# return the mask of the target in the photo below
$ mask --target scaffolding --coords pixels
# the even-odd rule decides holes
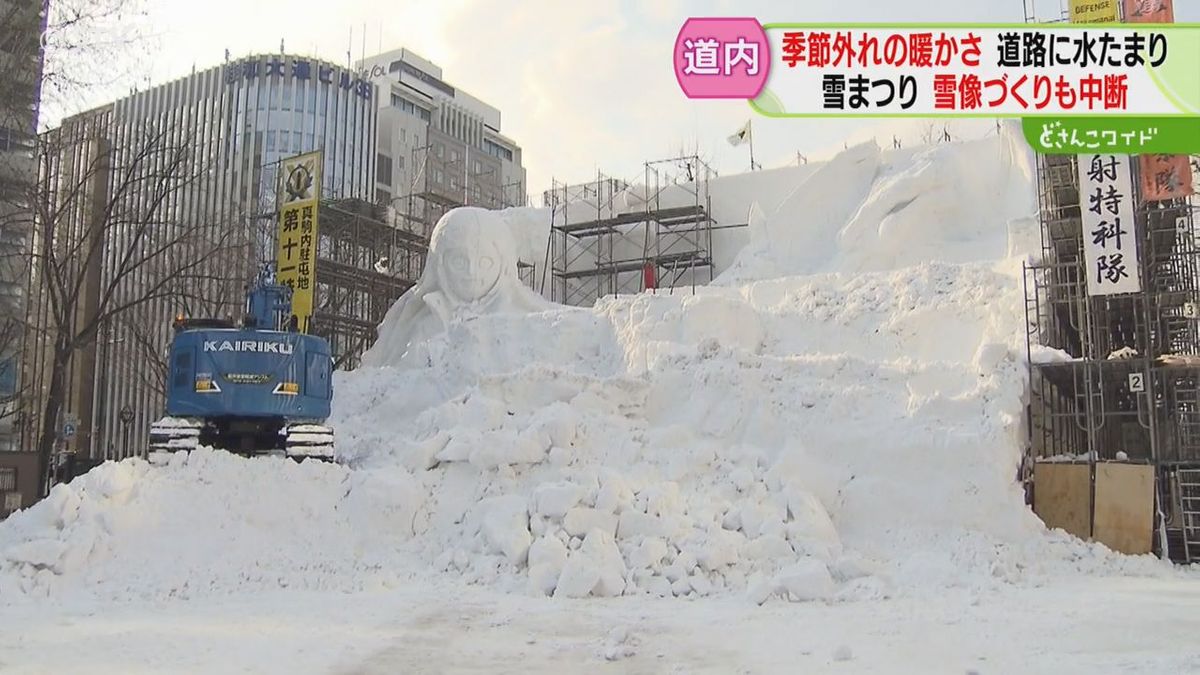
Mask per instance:
[[[336,368],[352,369],[358,366],[362,355],[376,340],[376,329],[388,310],[402,294],[414,285],[424,267],[428,246],[428,238],[420,224],[403,218],[389,224],[387,209],[360,200],[348,199],[321,203],[313,332],[329,341]]]
[[[1159,531],[1158,553],[1189,561],[1200,555],[1200,481],[1189,481],[1200,467],[1200,348],[1196,322],[1200,290],[1200,253],[1191,198],[1159,201],[1136,200],[1133,236],[1137,238],[1141,267],[1141,291],[1117,295],[1088,295],[1084,250],[1079,184],[1076,156],[1040,156],[1037,178],[1041,225],[1041,257],[1024,269],[1030,387],[1028,423],[1030,460],[1085,462],[1094,470],[1096,463],[1116,460],[1156,466]],[[1033,358],[1034,347],[1061,350],[1056,358]],[[1133,186],[1139,185],[1136,174],[1138,162],[1132,160]]]
[[[394,220],[428,239],[433,227],[446,212],[462,206],[472,206],[495,210],[525,205],[526,201],[522,181],[502,182],[501,169],[490,162],[472,161],[484,158],[485,152],[463,145],[452,150],[463,150],[458,158],[443,149],[440,155],[435,145],[431,143],[412,148],[410,165],[413,169],[413,176],[408,192],[391,199]]]
[[[640,187],[598,172],[594,182],[572,185],[555,182],[543,196],[543,204],[550,209],[551,225],[541,289],[545,294],[546,272],[550,271],[552,300],[569,305],[590,305],[603,296],[636,293],[650,289],[671,291],[712,282],[712,235],[715,223],[712,217],[709,182],[717,174],[697,155],[645,162]]]

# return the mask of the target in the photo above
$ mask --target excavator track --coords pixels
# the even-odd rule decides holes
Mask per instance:
[[[317,459],[325,461],[334,461],[334,432],[332,428],[323,425],[306,423],[288,425],[284,432],[286,436],[285,449],[287,456],[297,460],[310,459]]]

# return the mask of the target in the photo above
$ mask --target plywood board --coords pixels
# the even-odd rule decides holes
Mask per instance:
[[[1041,518],[1048,528],[1058,528],[1083,539],[1088,539],[1091,533],[1090,502],[1090,470],[1088,465],[1082,464],[1039,462],[1034,465],[1034,512]]]
[[[1130,554],[1150,553],[1152,549],[1154,502],[1154,467],[1147,465],[1112,463],[1099,463],[1096,468],[1094,538],[1115,551]]]

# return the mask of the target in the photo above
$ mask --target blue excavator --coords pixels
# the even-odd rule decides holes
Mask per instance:
[[[333,430],[325,424],[332,407],[332,361],[329,343],[320,337],[299,332],[291,306],[291,287],[276,283],[269,267],[265,267],[246,294],[245,317],[239,326],[228,320],[176,317],[170,350],[166,392],[166,416],[151,425],[150,440],[151,453],[188,451],[202,445],[245,455],[282,454],[298,460],[309,458],[332,460],[334,455]]]

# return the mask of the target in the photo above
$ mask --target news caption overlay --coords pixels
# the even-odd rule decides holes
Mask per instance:
[[[943,117],[1018,118],[1033,149],[1048,154],[1116,153],[1131,154],[1200,154],[1200,24],[1141,24],[895,25],[761,24],[754,18],[737,18],[691,18],[681,26],[674,48],[674,71],[684,96],[696,99],[745,99],[758,114],[773,117]]]

